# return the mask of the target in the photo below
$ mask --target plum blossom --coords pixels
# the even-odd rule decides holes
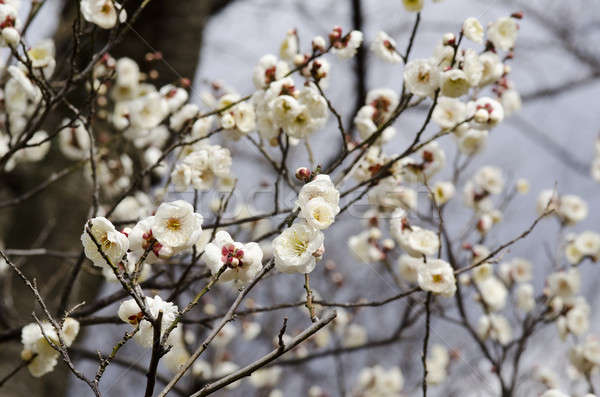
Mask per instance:
[[[116,230],[112,223],[107,219],[103,217],[96,217],[89,221],[90,225],[88,234],[87,224],[81,236],[81,239],[86,257],[91,260],[94,265],[98,267],[111,267],[106,261],[105,257],[109,260],[112,265],[117,266],[129,248],[129,241],[126,235]],[[90,237],[90,233],[93,236],[96,242]]]
[[[322,232],[303,222],[298,222],[287,228],[278,236],[273,240],[273,252],[275,263],[275,267],[280,271],[286,273],[310,273],[316,265],[316,261],[322,256],[324,250],[323,245],[324,237]]]
[[[206,245],[203,257],[208,267],[213,275],[218,274],[221,269],[226,265],[226,269],[220,277],[219,281],[229,281],[233,280],[240,283],[245,283],[253,279],[262,268],[262,263],[263,253],[259,245],[253,242],[244,244],[239,242],[235,242],[226,231],[220,231],[216,233],[214,241]]]

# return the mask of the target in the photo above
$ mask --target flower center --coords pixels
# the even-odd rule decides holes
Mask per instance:
[[[128,320],[130,324],[134,325],[138,324],[141,319],[142,321],[143,315],[142,311],[141,313],[140,311],[139,313],[132,315],[128,317]]]
[[[432,277],[432,281],[437,284],[442,283],[444,280],[443,276],[440,274],[434,274]]]
[[[110,13],[112,9],[112,5],[110,1],[106,1],[102,6],[100,11],[104,14],[108,14]]]
[[[294,253],[298,256],[302,255],[307,250],[308,246],[308,241],[305,240],[300,238],[295,232],[292,241],[292,248]]]
[[[234,268],[239,267],[243,265],[244,250],[236,248],[233,244],[227,244],[222,246],[222,257],[221,259],[223,263],[229,267]]]
[[[170,218],[167,222],[167,229],[169,229],[171,231],[178,231],[181,227],[181,223],[179,219],[177,218]]]
[[[105,234],[100,238],[100,244],[104,252],[105,251],[109,249],[110,249],[113,244],[108,238],[108,236],[109,235]]]

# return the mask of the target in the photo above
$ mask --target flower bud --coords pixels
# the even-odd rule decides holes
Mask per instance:
[[[312,255],[317,258],[318,258],[322,257],[325,251],[325,249],[323,245],[321,247],[314,252],[313,253]]]
[[[487,123],[489,119],[489,112],[482,108],[477,110],[474,116],[475,121],[479,123]]]
[[[296,178],[304,182],[308,182],[311,178],[311,171],[306,167],[301,167],[297,169],[295,174]]]
[[[452,33],[447,33],[443,35],[443,44],[446,45],[454,45],[456,40],[455,37],[456,36]]]
[[[9,46],[13,47],[17,45],[19,43],[20,39],[20,34],[15,28],[9,27],[2,29],[2,36],[5,41]]]
[[[317,36],[313,38],[312,43],[312,48],[314,52],[318,51],[323,52],[325,51],[326,43],[325,39],[321,36]]]
[[[523,17],[523,12],[521,11],[517,11],[519,12],[512,13],[511,16],[513,18],[518,19],[522,19]]]

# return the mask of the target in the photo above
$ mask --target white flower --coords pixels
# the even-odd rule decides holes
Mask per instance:
[[[343,347],[349,348],[363,345],[367,342],[368,338],[367,331],[365,327],[359,324],[354,323],[345,328],[342,343]]]
[[[174,253],[172,248],[168,246],[164,246],[154,240],[152,229],[155,221],[154,215],[140,220],[132,229],[128,230],[128,236],[130,253],[135,257],[139,259],[149,247],[151,243],[154,243],[153,248],[146,257],[146,262],[151,264],[157,262],[160,257],[169,257]]]
[[[281,58],[289,62],[293,61],[294,57],[298,52],[298,38],[295,30],[289,30],[280,46],[280,58]]]
[[[97,217],[90,220],[91,224],[90,231],[104,254],[114,266],[118,265],[129,247],[129,242],[126,236],[122,233],[116,230],[112,223],[107,219],[103,217]],[[110,267],[98,249],[97,245],[91,238],[87,231],[87,224],[81,236],[81,240],[84,248],[85,255],[92,261],[95,266],[102,267]]]
[[[530,188],[530,184],[528,180],[524,178],[519,178],[521,179],[518,179],[515,186],[517,191],[521,194],[526,194],[529,192]]]
[[[568,262],[572,264],[577,264],[583,260],[584,256],[575,243],[575,241],[569,241],[565,246],[565,256]]]
[[[508,17],[502,17],[488,26],[487,33],[488,38],[496,48],[506,51],[514,47],[518,32],[518,25],[514,18]]]
[[[432,190],[434,199],[437,205],[442,205],[449,201],[455,194],[455,187],[453,183],[448,181],[439,181],[434,184]]]
[[[412,12],[416,12],[421,11],[424,5],[424,0],[402,0],[404,6],[406,10]]]
[[[133,325],[137,325],[143,318],[143,314],[141,310],[133,298],[128,300],[124,301],[120,304],[118,311],[118,316],[122,321]]]
[[[176,191],[181,192],[188,190],[191,183],[192,173],[192,168],[184,163],[178,163],[175,168],[171,174],[171,181],[174,186]],[[212,182],[212,179],[209,181]]]
[[[89,135],[85,127],[81,121],[76,121],[69,127],[66,126],[69,120],[64,120],[65,127],[60,130],[58,140],[60,150],[66,157],[72,160],[81,160],[86,158],[89,156],[90,140]]]
[[[133,337],[136,342],[143,347],[148,348],[152,346],[153,340],[153,327],[151,323],[143,317],[141,310],[133,298],[122,302],[118,310],[118,316],[124,322],[134,325],[139,323],[139,330]],[[152,298],[145,296],[145,304],[147,312],[155,319],[159,316],[159,312],[163,312],[161,324],[161,333],[162,335],[176,319],[178,315],[179,311],[177,306],[170,302],[163,301],[160,296],[157,295]],[[175,330],[169,336],[169,342],[177,335]],[[179,323],[176,328],[180,327]]]
[[[197,119],[192,126],[192,130],[191,135],[194,139],[206,137],[210,131],[214,118],[212,115],[207,117],[202,117]]]
[[[475,18],[471,17],[467,18],[463,24],[462,30],[465,37],[474,42],[479,44],[483,44],[484,31],[483,27],[480,22]]]
[[[182,369],[187,360],[189,359],[190,355],[187,350],[186,346],[184,342],[182,333],[181,328],[177,328],[172,331],[170,338],[171,349],[165,354],[162,361],[170,372],[175,373]]]
[[[82,15],[86,21],[93,23],[104,29],[109,29],[115,26],[117,21],[117,10],[114,4],[119,4],[111,0],[80,0],[80,8]]]
[[[306,221],[311,226],[321,230],[328,228],[335,220],[335,216],[339,208],[331,205],[331,204],[321,197],[317,197],[308,201],[301,209],[301,215]]]
[[[153,235],[160,244],[169,246],[175,248],[182,248],[191,246],[197,241],[200,235],[203,218],[200,214],[194,212],[192,205],[181,200],[161,204],[155,213],[152,229]]]
[[[400,246],[405,252],[414,257],[430,256],[436,254],[440,244],[438,236],[435,232],[415,226],[406,227],[398,226],[395,223],[392,227],[392,234],[397,240]]]
[[[376,37],[371,46],[371,49],[378,57],[387,62],[394,63],[398,63],[402,62],[402,58],[396,49],[396,43],[394,39],[393,39],[383,31],[377,33]]]
[[[40,377],[52,371],[56,365],[58,360],[59,352],[52,347],[48,340],[57,345],[60,343],[56,330],[48,321],[41,321],[41,328],[39,323],[31,323],[23,327],[21,331],[21,338],[23,346],[23,350],[21,356],[23,360],[29,360],[36,356],[27,366],[32,376],[36,377]],[[71,346],[78,334],[79,330],[79,322],[67,316],[60,331],[62,340],[67,347]]]
[[[493,313],[488,315],[484,315],[480,317],[478,324],[477,332],[482,339],[490,338],[504,345],[508,344],[511,340],[512,336],[512,330],[509,322],[503,315]]]
[[[497,167],[489,166],[484,166],[477,172],[473,179],[476,185],[487,192],[493,194],[497,194],[501,193],[504,186],[504,180],[501,169]]]
[[[212,374],[216,378],[221,378],[230,374],[238,370],[239,366],[231,361],[222,361],[216,365]],[[225,387],[225,388],[229,390],[234,389],[239,386],[241,381],[237,381],[232,383]]]
[[[534,289],[532,285],[527,283],[519,284],[516,290],[515,294],[517,303],[517,307],[525,313],[529,312],[535,308],[535,304]]]
[[[590,173],[592,177],[596,182],[600,182],[600,157],[596,157],[592,162],[592,164],[590,168]]]
[[[269,106],[272,112],[273,116],[273,120],[279,125],[285,128],[286,127],[293,122],[293,120],[303,111],[302,107],[294,97],[290,95],[280,95],[270,102]]]
[[[540,192],[537,199],[536,206],[537,213],[540,215],[550,211],[557,210],[559,202],[559,198],[555,191],[547,189]]]
[[[439,344],[433,344],[430,349],[430,353],[426,360],[427,368],[428,372],[427,377],[427,383],[433,385],[437,385],[443,382],[447,376],[447,368],[450,359],[448,351],[445,347]]]
[[[583,357],[588,361],[596,366],[600,366],[600,342],[596,335],[589,335],[585,340],[583,344]]]
[[[20,41],[21,37],[19,31],[13,27],[7,27],[1,30],[1,32],[2,38],[7,45],[11,47],[15,47]]]
[[[30,99],[35,102],[39,101],[41,97],[41,91],[37,86],[33,84],[29,77],[25,73],[25,72],[15,65],[11,65],[7,69],[13,80],[14,79],[25,92]]]
[[[320,174],[312,181],[304,185],[300,191],[296,205],[301,208],[299,216],[305,219],[308,224],[318,229],[325,229],[331,225],[340,209],[338,205],[339,201],[339,191],[336,189],[328,175]]]
[[[370,90],[367,94],[365,102],[375,108],[378,113],[378,118],[384,121],[388,120],[391,115],[398,105],[399,101],[398,94],[394,90],[386,88],[381,88]]]
[[[404,70],[404,81],[409,92],[419,96],[430,96],[439,88],[440,82],[440,73],[438,68],[431,59],[417,59],[407,63]]]
[[[310,85],[302,88],[298,94],[298,102],[306,107],[310,118],[310,129],[315,130],[324,126],[328,118],[329,114],[327,103],[325,99],[314,85]]]
[[[321,257],[324,237],[322,232],[302,222],[297,222],[290,227],[285,229],[282,233],[273,240],[273,253],[276,267],[279,271],[287,273],[309,273],[315,268],[317,256]]]
[[[462,68],[468,81],[471,86],[476,87],[478,86],[481,80],[483,73],[483,65],[478,55],[475,51],[471,49],[467,49],[464,53],[461,58]]]
[[[417,281],[421,289],[447,297],[452,297],[456,291],[456,282],[453,270],[450,264],[440,259],[429,258],[426,262],[421,263],[418,268],[418,274]]]
[[[517,282],[526,282],[532,280],[532,264],[528,260],[521,258],[514,258],[510,263],[510,273],[511,279]]]
[[[28,368],[32,376],[36,377],[40,377],[52,371],[56,365],[58,361],[59,352],[54,349],[48,340],[57,345],[59,344],[59,339],[55,329],[49,322],[44,321],[40,324],[36,323],[31,323],[23,327],[21,333],[21,340],[23,345],[23,349],[21,356],[23,360],[29,360],[36,355],[32,362],[28,364]]]
[[[268,368],[262,368],[252,373],[249,380],[252,385],[257,388],[269,387],[272,388],[276,386],[279,381],[282,371],[282,367],[272,367]]]
[[[282,79],[289,71],[289,67],[287,63],[282,61],[279,61],[275,55],[269,54],[263,56],[253,70],[253,82],[256,88],[260,89],[268,87],[271,82]],[[292,37],[295,43],[296,38]]]
[[[440,82],[441,90],[441,95],[450,97],[454,98],[459,97],[465,94],[469,91],[471,85],[464,71],[459,69],[451,69],[441,73],[441,84]]]
[[[592,231],[584,231],[576,237],[574,244],[581,253],[585,256],[598,257],[600,254],[600,234]]]
[[[445,97],[441,97],[433,111],[432,116],[432,120],[442,128],[442,129],[447,130],[455,128],[460,123],[465,121],[467,113],[466,105],[458,99]]]
[[[423,258],[416,258],[406,254],[402,254],[398,259],[398,270],[401,277],[408,282],[413,283],[417,283],[418,279],[418,271],[419,267],[423,262]]]
[[[130,116],[131,124],[134,128],[149,129],[156,127],[166,116],[168,112],[168,106],[166,101],[158,92],[152,92],[142,97],[138,98],[131,102],[130,111]]]
[[[27,145],[32,145],[16,153],[17,155],[18,161],[27,162],[36,162],[42,160],[46,155],[50,149],[50,141],[48,135],[45,131],[40,130],[34,133],[32,137],[27,141]]]
[[[495,52],[487,51],[480,55],[479,59],[483,67],[482,75],[479,84],[480,86],[484,86],[495,82],[503,75],[504,71],[504,67],[499,57]]]
[[[558,212],[559,216],[563,219],[565,223],[571,225],[576,223],[586,218],[588,214],[588,207],[585,201],[584,201],[579,197],[575,195],[565,195],[560,197]]]
[[[589,328],[589,323],[590,307],[587,303],[584,298],[578,297],[575,301],[574,307],[569,310],[566,315],[566,325],[569,331],[576,336],[580,336],[587,332]]]
[[[112,97],[118,102],[124,100],[133,99],[138,93],[140,77],[140,72],[139,67],[135,61],[126,57],[118,59],[115,66],[116,78],[116,84],[111,93]]]
[[[477,283],[483,300],[488,308],[492,311],[498,311],[504,308],[506,304],[506,300],[508,293],[507,289],[501,281],[494,276],[486,277],[483,281]]]
[[[209,379],[212,375],[212,370],[211,366],[207,361],[201,360],[197,360],[192,368],[192,374],[197,377],[199,377],[202,379]]]
[[[235,123],[236,130],[241,133],[234,136],[234,140],[236,138],[238,139],[251,131],[255,129],[256,123],[255,113],[254,108],[251,104],[243,102],[238,104],[229,110],[233,116]]]
[[[188,99],[189,95],[187,91],[183,88],[174,86],[173,84],[168,84],[160,88],[159,93],[164,98],[167,103],[168,108],[168,112],[171,113],[179,109]]]
[[[46,79],[50,79],[55,69],[56,63],[54,56],[55,56],[55,48],[53,40],[49,39],[45,39],[31,47],[26,53],[31,61],[31,66],[35,72],[40,72]]]
[[[487,130],[476,129],[470,128],[459,138],[458,143],[458,147],[461,153],[468,155],[473,155],[478,153],[482,151],[485,146],[487,142],[488,134]]]
[[[215,337],[214,341],[214,345],[220,348],[226,347],[233,339],[237,335],[237,330],[235,326],[231,323],[226,323],[220,330]]]
[[[352,395],[368,397],[389,397],[400,396],[404,385],[404,378],[399,367],[393,367],[387,370],[377,364],[376,366],[362,369],[358,375],[357,384]]]
[[[213,275],[217,274],[222,267],[226,266],[227,268],[219,279],[224,282],[233,280],[243,283],[247,282],[253,279],[262,268],[262,263],[263,253],[259,245],[253,242],[244,244],[238,242],[234,242],[230,235],[225,231],[216,232],[215,241],[206,245],[203,257],[208,267]]]
[[[332,50],[332,52],[338,56],[339,58],[346,59],[352,58],[355,55],[363,40],[363,36],[362,32],[354,30],[349,33],[343,40],[338,41]]]
[[[504,111],[502,105],[497,101],[488,97],[481,97],[473,102],[469,102],[467,109],[468,116],[474,118],[473,127],[481,129],[488,129],[493,127],[500,123],[504,118]]]
[[[384,179],[369,191],[368,198],[370,204],[377,206],[379,211],[386,212],[390,212],[400,207],[407,210],[416,210],[418,202],[417,191],[399,183],[397,178],[389,177]]]
[[[66,346],[71,346],[78,334],[80,329],[80,325],[78,321],[72,318],[68,317],[64,320],[61,330],[61,336]]]
[[[377,246],[377,241],[381,236],[381,231],[376,228],[371,228],[356,235],[351,236],[348,240],[348,246],[350,249],[351,254],[359,260],[366,263],[376,262],[384,259],[385,255],[383,251]]]
[[[576,294],[579,290],[581,281],[579,271],[575,268],[570,268],[569,270],[552,273],[548,278],[547,282],[549,290],[551,296],[557,296],[561,298],[568,298]]]
[[[179,131],[183,129],[186,123],[190,122],[198,115],[199,109],[197,105],[193,104],[186,104],[177,111],[170,116],[169,121],[169,126],[172,130]]]
[[[190,184],[197,190],[208,190],[212,185],[215,177],[224,178],[230,177],[231,157],[229,150],[216,145],[210,145],[203,143],[193,148],[193,151],[186,156],[181,163],[177,164],[175,169],[171,175],[177,191],[184,191],[188,189]]]
[[[504,109],[505,116],[509,116],[513,113],[520,110],[522,106],[522,103],[520,95],[515,89],[509,89],[502,92],[501,99],[502,106]]]

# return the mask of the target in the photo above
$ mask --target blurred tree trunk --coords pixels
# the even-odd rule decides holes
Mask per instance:
[[[156,51],[161,52],[164,60],[156,62],[151,66],[160,73],[155,84],[160,85],[179,80],[182,76],[193,80],[202,43],[203,30],[209,18],[226,7],[233,0],[217,0],[209,1],[193,0],[179,1],[153,0],[148,5],[127,35],[126,39],[110,53],[115,57],[127,56],[143,64],[145,54]],[[81,246],[79,238],[91,204],[91,190],[81,172],[76,172],[33,198],[15,207],[0,209],[0,232],[7,247],[14,248],[48,247],[57,250],[80,252]],[[0,200],[21,195],[44,180],[53,172],[64,168],[68,163],[55,147],[42,163],[19,167],[10,174],[0,176]],[[24,272],[31,277],[35,277],[52,310],[56,309],[65,281],[72,272],[74,261],[43,257],[35,257],[22,262]],[[10,271],[0,285],[0,331],[31,321],[31,312],[35,309],[33,295]],[[61,362],[53,373],[40,379],[32,379],[27,370],[23,370],[0,390],[0,395],[4,397],[23,396],[64,396],[69,385],[65,380],[68,375],[65,365]],[[66,0],[60,18],[61,22],[54,36],[57,50],[57,59],[64,61],[71,48],[72,22],[76,14],[78,1]],[[84,269],[80,274],[72,291],[69,308],[77,302],[93,300],[100,288],[103,278]],[[16,366],[20,360],[21,344],[7,343],[0,347],[0,377]],[[128,1],[129,15],[140,4],[140,0]],[[63,116],[59,114],[53,117],[52,123],[59,123]],[[108,346],[98,347],[107,350]]]

